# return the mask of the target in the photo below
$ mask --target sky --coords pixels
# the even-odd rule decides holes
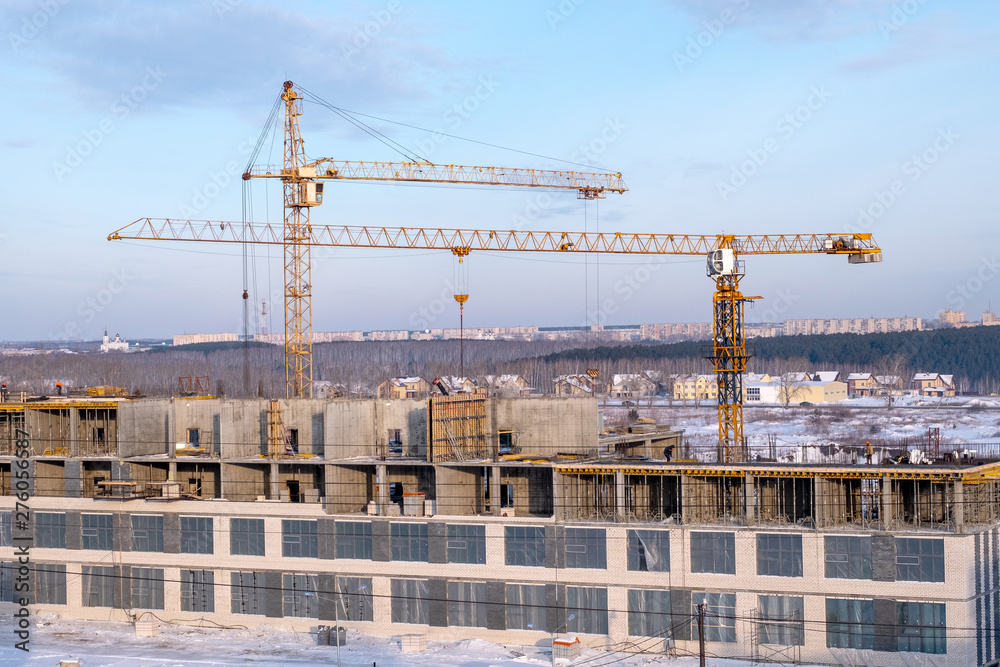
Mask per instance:
[[[312,223],[447,228],[616,231],[683,234],[871,232],[884,253],[882,264],[858,265],[823,255],[747,257],[743,293],[763,297],[746,312],[750,323],[802,318],[909,316],[932,318],[948,307],[979,320],[997,290],[1000,127],[1000,4],[984,1],[904,0],[672,0],[620,3],[579,0],[492,3],[391,1],[274,3],[239,0],[192,2],[10,0],[0,3],[0,78],[7,93],[0,108],[0,274],[6,317],[0,319],[0,340],[97,339],[105,328],[131,339],[197,332],[241,331],[245,263],[241,248],[218,244],[107,240],[108,234],[142,217],[240,221],[247,201],[253,221],[282,220],[280,182],[239,179],[286,79],[342,109],[369,115],[360,119],[412,153],[436,163],[621,172],[629,190],[595,202],[530,189],[328,182],[324,204],[312,210]],[[465,326],[566,325],[709,321],[713,288],[700,257],[579,256],[473,253],[467,260]],[[313,330],[419,329],[458,326],[454,257],[447,252],[338,248],[313,252]],[[307,103],[299,123],[309,156],[399,162],[405,157],[318,104]],[[245,264],[254,313],[267,301],[269,331],[283,330],[281,248],[256,247]],[[255,164],[281,163],[281,136],[266,133]]]

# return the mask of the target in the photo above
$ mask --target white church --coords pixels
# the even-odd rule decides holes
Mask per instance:
[[[101,352],[117,351],[124,352],[128,352],[129,346],[127,340],[121,338],[117,332],[113,340],[109,338],[107,330],[105,329],[102,343],[100,347]]]

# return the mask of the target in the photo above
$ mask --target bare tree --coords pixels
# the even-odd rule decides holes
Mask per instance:
[[[808,376],[805,372],[797,371],[786,371],[778,376],[779,388],[779,400],[785,409],[797,398],[805,394],[805,388],[802,384],[808,380]]]
[[[898,398],[905,393],[906,379],[909,375],[906,359],[902,354],[882,356],[875,364],[875,376],[877,392],[884,398],[887,410],[891,410]]]

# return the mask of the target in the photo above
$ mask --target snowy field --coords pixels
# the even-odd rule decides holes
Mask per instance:
[[[12,648],[15,641],[10,616],[0,617],[0,666],[58,667],[60,660],[79,659],[81,667],[160,667],[249,665],[254,666],[286,665],[300,667],[337,665],[336,647],[316,646],[314,635],[279,631],[265,625],[240,630],[161,625],[161,635],[151,638],[136,637],[131,624],[68,620],[50,615],[36,617],[31,633],[30,654]],[[341,653],[341,664],[347,667],[408,667],[412,666],[463,667],[519,667],[550,664],[548,641],[542,646],[505,646],[478,640],[466,640],[454,642],[430,641],[425,653],[401,653],[399,638],[367,636],[351,631]],[[580,657],[569,663],[560,660],[556,664],[580,667],[666,665],[677,667],[694,667],[699,663],[697,657],[673,657],[661,655],[630,655],[584,649]],[[710,658],[706,663],[715,667],[747,667],[747,662]]]
[[[983,455],[1000,455],[1000,398],[992,397],[931,398],[904,396],[888,411],[883,399],[853,399],[835,403],[810,406],[746,406],[744,410],[745,433],[752,453],[769,457],[772,440],[778,456],[790,461],[819,462],[833,458],[847,462],[853,453],[836,451],[838,447],[862,447],[869,439],[875,447],[895,448],[902,446],[927,450],[929,429],[939,428],[941,452],[979,451]],[[645,398],[636,407],[603,406],[606,426],[622,423],[628,410],[635,409],[640,416],[656,419],[658,423],[685,430],[685,441],[692,447],[692,454],[700,450],[711,451],[713,456],[718,433],[717,407],[712,401],[704,400],[696,407],[690,401],[686,407],[676,400],[672,407],[659,398],[650,406]]]

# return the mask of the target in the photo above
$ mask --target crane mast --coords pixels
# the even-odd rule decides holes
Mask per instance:
[[[323,204],[324,180],[420,181],[576,190],[580,199],[603,198],[608,191],[622,193],[627,191],[620,174],[443,165],[421,162],[402,163],[337,161],[327,158],[307,161],[299,125],[303,99],[291,81],[284,81],[281,96],[285,109],[283,166],[279,169],[264,167],[249,167],[243,175],[245,181],[255,178],[279,178],[283,184],[284,218],[281,243],[284,248],[284,275],[286,397],[312,397],[311,249],[310,208]]]

